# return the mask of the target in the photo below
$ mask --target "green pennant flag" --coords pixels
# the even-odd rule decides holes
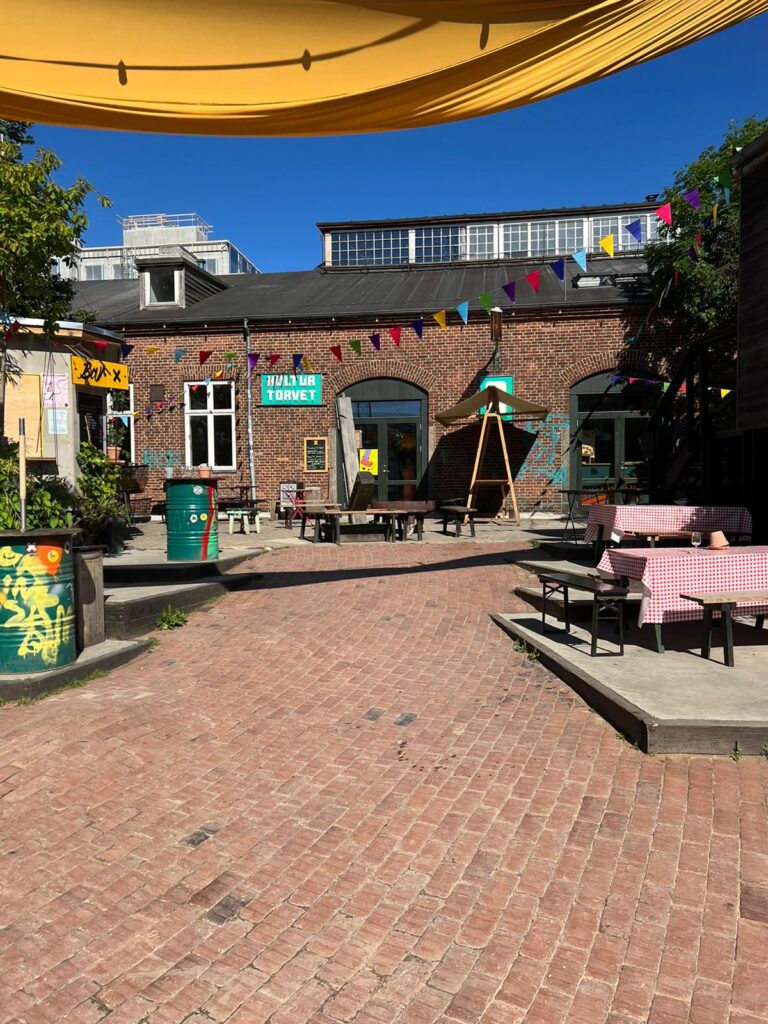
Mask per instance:
[[[234,352],[225,352],[224,354],[226,359],[228,363],[233,362],[237,358],[237,354]]]
[[[361,354],[361,341],[358,339],[354,339],[349,342],[350,347],[359,357]]]
[[[489,315],[493,306],[493,297],[491,293],[484,293],[478,296],[478,300],[487,314]]]
[[[662,392],[666,393],[670,386],[669,382],[662,382]]]
[[[733,178],[730,169],[726,168],[717,175],[715,179],[719,184],[725,188],[732,189],[733,187]]]

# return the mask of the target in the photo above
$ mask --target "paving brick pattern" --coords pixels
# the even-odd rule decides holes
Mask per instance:
[[[498,546],[418,545],[286,549],[253,563],[266,576],[264,588],[230,595],[163,639],[155,651],[112,675],[35,705],[0,710],[0,1021],[119,1024],[396,1024],[633,1024],[757,1024],[768,1021],[768,835],[766,820],[767,759],[649,758],[639,754],[541,667],[528,661],[488,619],[488,611],[514,609],[515,552]]]

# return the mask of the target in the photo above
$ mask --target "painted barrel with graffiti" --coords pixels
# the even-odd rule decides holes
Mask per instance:
[[[0,673],[28,673],[48,670],[72,664],[76,658],[75,604],[72,541],[75,530],[32,530],[0,532]]]
[[[217,480],[213,478],[170,478],[165,481],[166,494],[167,558],[172,561],[213,561],[218,557]]]

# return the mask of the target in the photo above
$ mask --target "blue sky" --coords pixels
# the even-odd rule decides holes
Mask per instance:
[[[264,271],[301,269],[317,265],[321,257],[317,220],[378,218],[537,208],[640,200],[668,184],[677,168],[695,158],[706,145],[719,142],[729,120],[768,115],[768,79],[765,56],[768,46],[768,15],[763,15],[673,54],[555,98],[499,115],[433,128],[366,136],[296,139],[228,139],[103,132],[36,126],[37,142],[55,150],[64,161],[64,179],[83,174],[114,201],[111,211],[91,205],[87,245],[114,244],[121,240],[116,214],[198,212],[214,227],[213,238],[230,238]]]

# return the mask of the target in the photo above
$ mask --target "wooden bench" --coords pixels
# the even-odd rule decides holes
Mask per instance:
[[[768,604],[768,590],[754,590],[752,591],[717,592],[707,592],[679,595],[683,599],[691,601],[703,608],[704,618],[704,633],[701,654],[703,658],[709,659],[710,655],[714,611],[720,611],[723,630],[724,664],[728,667],[734,667],[732,615],[738,604]],[[764,615],[757,615],[755,624],[757,629],[763,629]]]
[[[448,535],[448,523],[451,519],[455,525],[455,535],[458,539],[461,535],[463,522],[468,519],[469,523],[470,535],[475,538],[476,534],[474,520],[477,513],[477,509],[470,507],[456,504],[442,506],[440,512],[443,517],[443,527],[442,532]]]
[[[560,591],[563,595],[565,628],[563,632],[570,633],[569,588],[578,589],[593,594],[593,602],[591,628],[591,657],[596,656],[599,621],[602,614],[604,620],[609,617],[605,613],[613,613],[609,616],[616,622],[619,639],[619,654],[624,655],[624,603],[628,593],[628,587],[608,578],[602,578],[567,572],[536,572],[542,586],[542,634],[546,633],[546,602],[554,594]]]

